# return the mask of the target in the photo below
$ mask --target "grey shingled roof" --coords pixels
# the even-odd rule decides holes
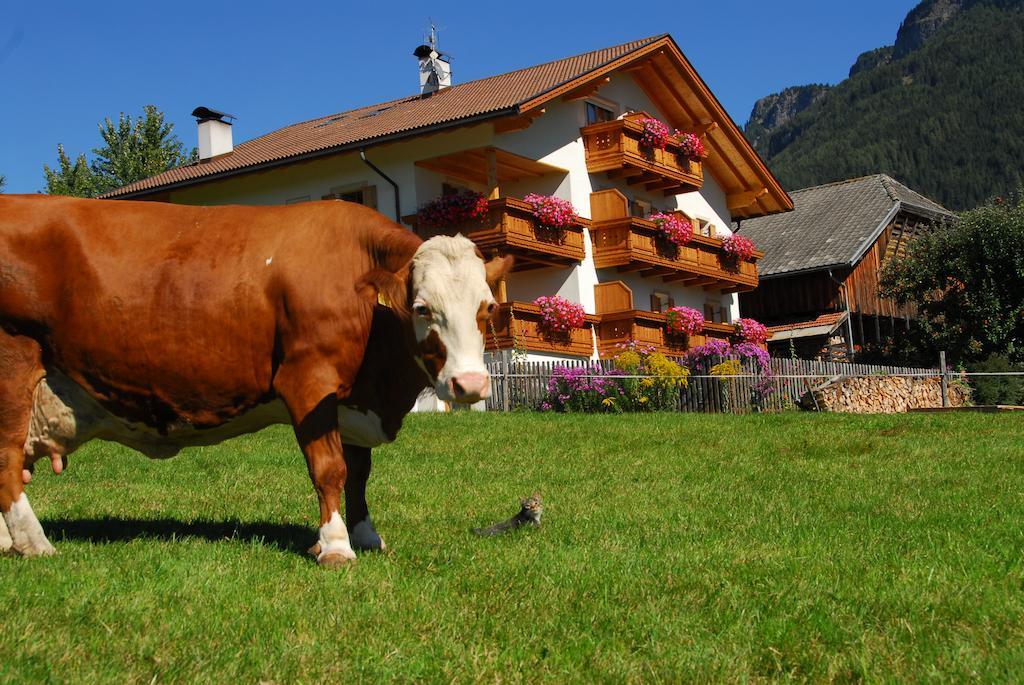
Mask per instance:
[[[763,278],[802,271],[810,271],[854,264],[901,209],[930,218],[952,217],[953,213],[885,174],[878,174],[790,192],[795,207],[792,212],[744,220],[739,232],[753,241],[757,247],[765,252],[765,257],[759,261],[759,276]]]

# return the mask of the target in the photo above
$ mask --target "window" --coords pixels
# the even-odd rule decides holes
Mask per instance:
[[[667,292],[654,291],[651,295],[651,311],[662,313],[675,306],[674,299]]]
[[[706,321],[716,323],[728,323],[727,318],[727,310],[723,307],[721,302],[717,301],[707,301],[704,306],[704,315]]]
[[[614,112],[610,109],[589,101],[585,103],[586,117],[586,125],[609,121],[615,119]]]
[[[633,217],[642,218],[649,216],[652,210],[652,204],[646,201],[637,199],[633,199],[629,201],[630,212]]]
[[[332,188],[329,193],[323,196],[322,199],[334,199],[346,201],[364,205],[375,209],[377,207],[376,186],[363,185],[361,186],[344,186]]]

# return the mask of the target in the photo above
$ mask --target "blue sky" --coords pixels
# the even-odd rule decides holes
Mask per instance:
[[[859,0],[853,3],[816,0],[719,0],[713,3],[659,2],[576,3],[519,1],[511,3],[399,2],[262,3],[175,2],[171,5],[113,0],[101,3],[0,1],[0,174],[7,175],[7,192],[34,192],[44,187],[42,164],[55,165],[57,142],[74,156],[98,146],[97,122],[122,112],[137,114],[146,103],[164,110],[187,146],[196,145],[191,109],[200,104],[236,114],[235,141],[240,142],[291,123],[416,92],[418,75],[412,51],[421,41],[429,16],[440,26],[440,48],[452,55],[454,82],[463,82],[659,33],[670,32],[739,125],[745,122],[756,99],[790,85],[842,81],[858,53],[893,42],[899,23],[918,0]]]

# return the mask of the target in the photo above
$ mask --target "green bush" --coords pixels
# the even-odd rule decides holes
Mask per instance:
[[[980,405],[1024,405],[1024,376],[972,376],[969,381],[974,391],[974,403]],[[1024,367],[1012,364],[1006,356],[998,355],[991,355],[986,360],[970,366],[968,371],[993,373],[1002,372],[1024,372]]]

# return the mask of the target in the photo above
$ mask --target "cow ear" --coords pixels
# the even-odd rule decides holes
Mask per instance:
[[[362,276],[357,282],[355,288],[358,295],[374,304],[381,304],[387,306],[403,317],[407,317],[409,313],[408,290],[407,286],[409,273],[408,268],[396,273],[380,268],[374,268]]]
[[[496,257],[485,264],[486,280],[488,285],[493,292],[501,280],[506,277],[513,267],[514,261],[513,256],[510,255],[502,257]]]

